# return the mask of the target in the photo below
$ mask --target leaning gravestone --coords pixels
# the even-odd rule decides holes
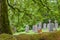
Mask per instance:
[[[43,29],[46,29],[46,23],[43,24]]]
[[[26,25],[25,32],[29,32],[29,27],[30,26]]]
[[[56,20],[55,21],[55,26],[54,24],[56,31],[58,27],[58,24]]]
[[[38,32],[37,25],[33,25],[33,32]]]

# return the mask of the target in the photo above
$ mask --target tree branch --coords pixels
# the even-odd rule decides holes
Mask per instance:
[[[19,13],[20,12],[24,12],[22,11],[18,8],[14,7],[10,4],[9,5],[9,1],[7,0],[7,2],[8,6],[14,10],[17,9]]]
[[[42,0],[39,0],[43,6],[44,7],[45,7],[49,10],[51,10],[47,5],[42,2]],[[39,3],[34,0],[33,0],[34,2],[39,4],[40,6],[40,3]]]

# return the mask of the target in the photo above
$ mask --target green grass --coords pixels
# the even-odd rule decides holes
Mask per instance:
[[[54,32],[48,32],[44,33],[46,32],[39,34],[21,34],[16,36],[17,38],[17,40],[60,40],[60,31],[56,31]]]
[[[57,31],[53,32],[48,32],[44,33],[46,32],[40,34],[34,33],[33,34],[31,33],[29,34],[25,32],[20,32],[19,35],[14,35],[4,34],[0,34],[0,40],[60,40],[60,31]],[[32,31],[32,30],[31,29],[31,31]]]
[[[14,33],[13,35],[25,34],[38,34],[40,33],[36,33],[31,30],[29,32],[25,32],[24,30],[24,32]],[[48,29],[42,29],[42,32],[49,32]],[[57,32],[58,30],[59,32],[60,28],[57,28]]]

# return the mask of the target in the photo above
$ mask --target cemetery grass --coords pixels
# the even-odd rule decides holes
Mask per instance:
[[[24,32],[18,35],[15,35],[3,34],[0,35],[0,40],[60,40],[60,29],[59,31],[60,28],[58,28],[58,31],[51,32],[47,32],[39,33],[40,34],[35,33],[31,34],[33,33],[27,34],[24,33]]]
[[[39,34],[37,33],[36,33],[31,30],[28,31],[30,32],[24,32],[26,31],[22,32],[18,32],[17,34],[17,32],[12,35],[14,35],[25,34]],[[48,28],[44,29],[42,29],[42,32],[48,32]],[[60,27],[56,29],[58,30],[56,31],[60,31]]]
[[[46,32],[38,34],[21,34],[16,36],[17,40],[60,40],[60,31],[57,31],[53,32]]]

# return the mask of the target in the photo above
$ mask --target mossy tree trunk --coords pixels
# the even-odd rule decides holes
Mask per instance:
[[[0,34],[3,33],[12,34],[12,32],[9,24],[8,13],[7,0],[0,0]]]

